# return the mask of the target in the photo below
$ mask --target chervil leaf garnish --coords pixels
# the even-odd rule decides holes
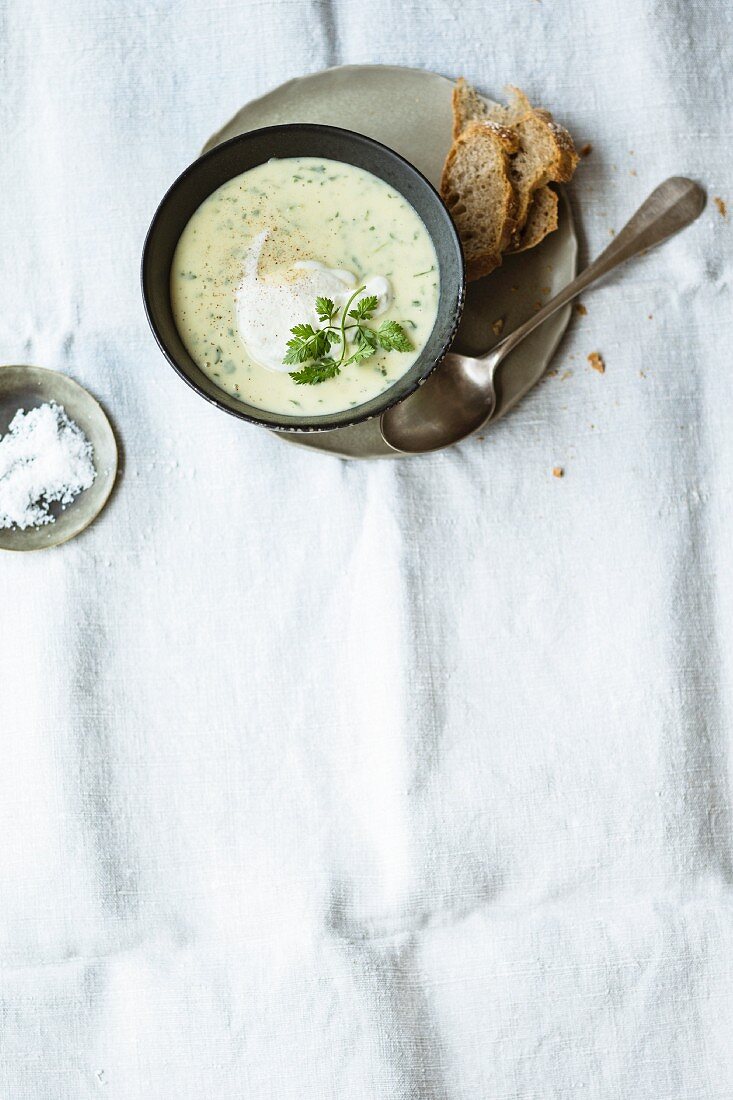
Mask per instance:
[[[379,328],[376,332],[376,337],[380,347],[387,351],[392,350],[403,352],[409,351],[413,349],[413,345],[409,337],[400,324],[395,321],[386,320],[382,322]]]
[[[337,376],[340,372],[340,366],[333,360],[328,359],[308,364],[299,371],[290,373],[290,377],[299,385],[307,384],[312,385],[319,384]]]
[[[297,324],[292,327],[291,331],[296,337],[305,338],[316,336],[316,331],[311,324]]]
[[[315,312],[323,327],[315,329],[311,323],[297,324],[291,328],[292,338],[288,340],[284,365],[302,365],[302,369],[289,373],[297,385],[311,385],[320,384],[340,374],[342,366],[364,362],[379,351],[412,351],[413,345],[401,325],[394,321],[383,321],[377,330],[366,324],[378,307],[378,296],[367,295],[351,306],[365,289],[362,285],[354,292],[341,310],[331,299],[319,296],[315,303]],[[337,359],[327,354],[334,345],[340,345],[340,354]],[[353,333],[353,342],[346,338],[349,332]],[[349,317],[353,323],[346,323]]]
[[[357,345],[355,352],[346,361],[344,365],[362,362],[372,357],[375,353],[377,349],[377,334],[372,330],[363,326],[358,326],[356,331]]]
[[[333,301],[325,297],[317,297],[315,304],[316,312],[320,321],[324,321],[331,322],[337,311]]]
[[[354,308],[349,311],[348,315],[356,320],[369,319],[378,306],[378,298],[374,295],[369,295],[359,300]]]
[[[309,324],[297,324],[291,330],[293,337],[287,343],[287,350],[283,363],[288,364],[298,364],[321,358],[327,354],[330,344],[327,330],[322,329],[316,330]]]

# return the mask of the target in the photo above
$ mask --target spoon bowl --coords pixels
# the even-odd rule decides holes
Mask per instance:
[[[395,449],[405,453],[420,453],[433,451],[458,442],[480,428],[494,413],[496,402],[493,375],[487,379],[484,361],[449,352],[441,364],[409,399],[394,406],[382,418],[382,433],[386,442]],[[392,440],[400,442],[397,447]]]

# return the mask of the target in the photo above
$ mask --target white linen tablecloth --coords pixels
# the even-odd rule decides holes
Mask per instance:
[[[733,207],[731,5],[726,1],[414,0],[207,0],[4,0],[0,5],[0,360],[61,368],[90,388],[110,410],[125,452],[118,491],[90,531],[57,550],[0,559],[0,1099],[5,1100],[201,1100],[245,1097],[254,1100],[546,1100],[691,1100],[733,1097],[733,851],[731,781],[733,630],[731,224],[712,202],[697,225],[586,296],[587,316],[575,316],[549,377],[485,438],[417,461],[353,463],[294,449],[205,405],[164,363],[146,326],[137,279],[142,240],[158,198],[208,137],[243,103],[287,78],[339,63],[385,62],[465,75],[490,94],[515,81],[593,146],[570,188],[587,261],[661,178],[688,173]],[[602,377],[585,360],[597,349],[608,365]]]

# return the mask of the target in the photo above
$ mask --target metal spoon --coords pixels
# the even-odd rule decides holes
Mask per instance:
[[[458,442],[482,427],[493,414],[496,406],[495,373],[500,363],[529,333],[582,291],[620,264],[675,234],[697,218],[705,205],[705,192],[693,181],[683,177],[671,177],[656,188],[599,257],[533,316],[505,338],[486,355],[478,359],[451,352],[414,394],[383,413],[380,422],[381,433],[386,443],[395,450],[410,453],[433,451]]]

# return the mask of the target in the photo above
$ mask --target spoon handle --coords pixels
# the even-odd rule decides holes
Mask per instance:
[[[541,309],[491,350],[482,360],[494,367],[530,333],[559,309],[597,280],[625,261],[658,244],[687,226],[699,216],[705,206],[705,191],[692,180],[682,177],[670,177],[654,190],[603,252]]]

